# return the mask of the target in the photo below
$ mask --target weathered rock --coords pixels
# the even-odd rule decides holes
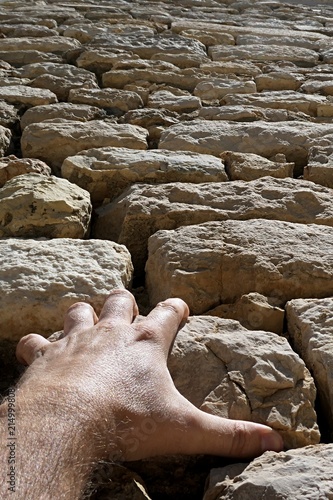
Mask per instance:
[[[312,120],[310,116],[299,112],[295,112],[285,109],[273,109],[247,105],[243,106],[232,105],[230,106],[225,105],[221,106],[207,106],[201,108],[198,113],[198,117],[207,120],[223,120],[244,122],[264,120],[275,122],[288,121],[296,120],[297,121],[307,121]]]
[[[156,150],[145,151],[122,148],[101,148],[84,151],[79,155],[66,158],[61,169],[62,176],[90,192],[93,203],[100,203],[106,198],[110,200],[116,198],[130,185],[137,182],[163,183],[168,182],[211,182],[226,181],[227,177],[222,162],[213,156],[184,152],[175,153],[170,151]]]
[[[254,421],[271,426],[281,433],[286,447],[294,447],[318,443],[320,438],[314,405],[316,391],[314,383],[302,360],[292,350],[286,339],[269,332],[247,330],[236,321],[205,316],[191,317],[177,336],[168,363],[169,369],[178,390],[195,405],[206,412],[228,418]]]
[[[134,33],[125,35],[110,34],[102,36],[96,36],[91,43],[91,46],[108,47],[112,46],[114,48],[133,52],[143,59],[152,57],[153,54],[166,52],[169,53],[189,53],[206,56],[205,46],[200,42],[196,40],[192,40],[181,36],[173,35],[165,36],[161,35],[147,36]]]
[[[250,61],[247,61],[235,59],[231,61],[225,61],[221,62],[217,61],[210,61],[201,65],[200,70],[209,75],[212,74],[221,74],[238,75],[245,76],[254,77],[261,74],[262,72],[259,65],[255,64]]]
[[[58,32],[54,29],[51,29],[46,26],[42,26],[27,24],[11,25],[13,24],[2,24],[0,27],[0,33],[2,33],[8,37],[43,37],[58,36]]]
[[[89,194],[81,188],[64,179],[60,179],[53,176],[49,177],[41,174],[31,173],[17,176],[8,181],[0,190],[0,237],[29,237],[36,238],[41,237],[56,238],[83,238],[87,233],[90,221],[91,207]]]
[[[46,335],[63,328],[63,317],[68,307],[79,300],[89,302],[99,312],[108,294],[114,289],[128,286],[131,280],[132,268],[129,254],[126,248],[111,242],[73,239],[60,239],[46,240],[5,238],[0,240],[0,251],[1,257],[0,280],[1,294],[0,337],[15,340],[31,332],[36,332]]]
[[[230,304],[222,304],[204,314],[213,316],[217,316],[221,318],[232,319],[239,321],[242,325],[248,329],[253,330],[259,329],[272,332],[279,334],[282,334],[284,330],[284,319],[285,313],[283,308],[279,307],[280,303],[279,299],[265,297],[262,295],[254,292],[243,296],[234,303]]]
[[[112,89],[74,89],[69,92],[69,102],[74,103],[87,104],[105,109],[110,113],[117,115],[121,115],[130,110],[143,107],[143,103],[141,98],[137,93],[124,90]]]
[[[147,145],[146,139],[148,134],[146,130],[138,126],[123,124],[118,124],[106,121],[98,120],[92,120],[88,122],[51,120],[40,123],[32,124],[25,128],[23,132],[21,142],[22,152],[24,157],[35,157],[41,159],[47,163],[57,171],[66,157],[74,155],[80,151],[88,148],[109,146],[139,149],[146,149]]]
[[[51,170],[49,166],[45,163],[40,160],[27,158],[28,159],[20,159],[13,155],[9,155],[11,156],[0,158],[0,187],[2,187],[7,181],[16,176],[28,173],[34,173],[41,174],[47,176],[51,175]]]
[[[181,228],[171,231],[159,231],[149,238],[149,256],[146,267],[146,282],[152,306],[168,297],[180,297],[187,302],[193,314],[203,313],[222,303],[229,303],[250,292],[257,292],[269,297],[277,298],[282,302],[295,298],[322,298],[333,294],[333,228],[311,224],[301,224],[260,219],[254,219],[245,221],[210,222]]]
[[[208,53],[214,61],[229,61],[235,58],[268,63],[267,62],[283,60],[284,61],[291,61],[296,64],[308,67],[314,66],[319,61],[319,54],[312,50],[299,47],[284,46],[278,45],[271,45],[251,44],[253,45],[241,46],[231,46],[217,45],[209,48]]]
[[[48,62],[61,63],[63,58],[59,55],[52,53],[47,53],[35,50],[19,50],[15,51],[12,51],[0,51],[0,59],[5,61],[9,63],[14,66],[19,66],[31,64],[44,62]]]
[[[295,162],[300,171],[307,162],[309,148],[314,145],[327,146],[331,144],[333,131],[333,126],[329,124],[319,124],[303,122],[289,122],[269,123],[260,121],[253,123],[231,123],[215,121],[213,127],[208,121],[195,120],[189,123],[180,123],[170,127],[162,134],[159,147],[163,149],[178,150],[188,150],[202,153],[218,155],[222,152],[228,150],[237,152],[258,154],[269,158],[280,153],[285,154],[288,162]]]
[[[0,126],[0,156],[4,156],[8,153],[10,146],[12,135],[10,129],[1,125]]]
[[[35,37],[37,38],[29,37],[24,37],[0,39],[0,52],[6,52],[22,50],[23,51],[31,50],[50,53],[60,53],[72,49],[80,48],[81,44],[76,39],[60,36],[55,36],[51,37]]]
[[[139,56],[127,51],[118,49],[112,49],[105,47],[98,48],[86,48],[79,56],[76,61],[76,63],[79,68],[83,68],[93,72],[99,75],[111,70],[116,63],[130,59],[132,60],[136,58],[139,59]]]
[[[309,149],[309,159],[307,164],[304,169],[304,178],[310,181],[329,187],[333,188],[333,146],[329,146],[325,148],[320,148],[314,147]]]
[[[150,60],[158,60],[168,62],[182,69],[188,68],[199,67],[203,64],[211,61],[207,56],[203,55],[184,53],[157,53],[152,56]]]
[[[131,253],[136,273],[142,274],[147,256],[147,239],[156,231],[163,229],[174,229],[183,225],[198,224],[208,221],[236,219],[243,220],[260,218],[302,223],[333,225],[333,206],[332,191],[307,182],[293,179],[276,179],[269,177],[248,182],[236,181],[229,183],[189,184],[178,183],[156,186],[141,185],[132,187],[119,198],[97,210],[98,217],[93,227],[94,237],[113,240],[126,245]]]
[[[318,79],[316,80],[308,80],[300,86],[300,91],[307,93],[315,94],[316,93],[327,95],[333,95],[333,77],[329,77],[331,78],[323,81]]]
[[[302,76],[295,74],[290,73],[286,71],[272,71],[265,74],[259,75],[255,77],[255,82],[257,87],[257,91],[260,92],[264,90],[267,91],[276,91],[291,90],[295,91],[301,88],[303,80]]]
[[[324,96],[306,95],[293,91],[273,91],[275,92],[254,93],[245,95],[239,94],[231,95],[231,92],[223,98],[223,103],[227,105],[241,105],[245,106],[249,105],[279,109],[279,108],[288,109],[292,111],[296,110],[310,115],[311,116],[318,116],[318,106],[324,105],[332,107],[332,115],[333,113],[333,103],[330,103]]]
[[[214,78],[201,82],[195,87],[194,91],[194,95],[199,97],[203,100],[209,101],[210,100],[220,100],[225,96],[230,94],[239,93],[249,94],[257,92],[256,85],[253,81],[228,80],[226,79]]]
[[[27,86],[20,85],[16,86],[8,86],[0,87],[0,98],[10,103],[15,104],[22,104],[27,106],[31,106],[44,105],[53,103],[57,102],[57,98],[55,94],[49,90],[45,89],[35,89]]]
[[[4,101],[0,101],[0,125],[4,127],[10,127],[12,126],[19,121],[19,117],[17,109],[12,105],[11,105]]]
[[[239,180],[250,181],[261,177],[268,176],[279,178],[292,177],[293,173],[294,163],[278,162],[271,161],[258,155],[247,153],[235,153],[231,151],[227,151],[221,154],[221,157],[224,162],[227,174],[230,180]]]
[[[266,45],[276,45],[296,47],[300,47],[314,51],[319,51],[322,46],[324,42],[320,39],[311,39],[308,37],[298,36],[294,33],[293,35],[285,36],[257,34],[257,35],[242,34],[237,36],[236,41],[236,45],[239,46],[246,45],[244,46],[261,44]]]
[[[35,106],[27,110],[22,117],[20,121],[20,125],[22,130],[29,125],[47,120],[59,119],[64,120],[87,122],[85,121],[96,120],[106,117],[106,112],[98,107],[82,104],[77,104],[61,102],[53,104],[39,106]]]
[[[219,33],[217,32],[213,34],[206,33],[200,30],[194,29],[189,29],[188,30],[184,30],[181,34],[186,37],[198,40],[206,46],[219,45],[235,45],[235,38],[231,34],[225,33]]]
[[[288,332],[293,346],[305,362],[308,368],[311,372],[314,378],[318,392],[318,396],[324,421],[325,429],[330,431],[330,438],[333,434],[333,394],[332,385],[333,373],[332,369],[333,363],[333,328],[332,319],[333,297],[321,299],[294,299],[287,303],[286,307],[288,326]]]
[[[279,453],[267,452],[248,465],[244,464],[236,464],[220,469],[214,469],[211,474],[204,500],[235,500],[257,498],[264,500],[277,500],[291,498],[298,500],[311,500],[315,498],[329,498],[332,494],[332,483],[330,473],[331,460],[333,449],[333,444],[323,444]]]
[[[180,113],[184,113],[191,112],[200,108],[201,108],[201,101],[198,97],[190,96],[192,95],[184,96],[178,96],[168,91],[162,91],[158,91],[151,94],[148,99],[148,107],[153,108],[162,109],[166,109],[170,111],[174,111]]]

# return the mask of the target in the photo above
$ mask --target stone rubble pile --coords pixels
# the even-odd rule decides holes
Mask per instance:
[[[121,287],[132,290],[145,313],[159,301],[175,295],[187,301],[192,315],[175,342],[168,366],[179,391],[200,409],[217,415],[266,423],[282,433],[286,450],[280,454],[268,452],[246,465],[211,457],[164,457],[129,464],[127,468],[104,464],[91,487],[90,498],[130,499],[161,498],[205,500],[259,498],[266,500],[331,498],[333,494],[332,466],[333,408],[333,7],[332,0],[112,0],[0,0],[0,289],[0,357],[3,392],[20,372],[12,357],[15,342],[30,331],[48,335],[62,328],[61,319],[66,309],[77,300],[89,301],[98,311],[110,290]]]

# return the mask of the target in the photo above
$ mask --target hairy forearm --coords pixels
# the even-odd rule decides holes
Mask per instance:
[[[22,500],[48,499],[53,498],[74,500],[80,497],[90,473],[99,457],[95,444],[95,438],[92,434],[93,430],[85,420],[83,407],[80,412],[73,410],[71,401],[64,404],[64,398],[59,402],[56,394],[39,392],[37,387],[35,393],[23,387],[11,391],[7,401],[0,406],[0,441],[2,450],[0,498],[11,498],[11,492],[16,500]]]

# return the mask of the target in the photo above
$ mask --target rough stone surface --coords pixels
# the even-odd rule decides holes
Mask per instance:
[[[333,434],[333,398],[332,385],[333,373],[332,368],[333,364],[333,323],[332,319],[333,301],[332,297],[321,299],[295,299],[288,302],[286,307],[288,326],[288,331],[292,344],[296,350],[303,359],[314,377],[318,391],[319,400],[322,407],[322,411],[325,418],[326,430],[329,429],[331,439]]]
[[[280,307],[281,301],[276,298],[269,298],[255,292],[254,292],[241,296],[235,303],[219,305],[205,314],[228,319],[235,319],[248,329],[251,330],[261,329],[266,331],[270,331],[281,335],[284,331],[284,325],[285,311]]]
[[[39,239],[23,239],[7,238],[0,240],[0,250],[2,265],[0,271],[1,302],[0,329],[0,337],[15,340],[33,331],[45,335],[61,329],[64,315],[68,307],[78,301],[87,301],[100,312],[105,299],[112,289],[126,287],[131,283],[132,267],[129,254],[125,247],[111,242],[60,238],[51,240]]]
[[[66,157],[74,155],[82,150],[95,147],[116,146],[120,146],[138,149],[146,149],[147,145],[146,139],[147,135],[147,131],[140,127],[132,125],[114,123],[100,120],[92,120],[88,122],[52,120],[40,124],[38,123],[32,124],[25,128],[22,135],[21,144],[23,156],[28,157],[32,156],[41,159],[50,165],[55,168],[59,168]]]
[[[49,166],[40,160],[27,158],[25,159],[18,159],[15,155],[11,155],[8,157],[4,157],[0,159],[0,187],[2,187],[7,181],[16,176],[28,173],[33,173],[42,174],[48,176],[51,174],[51,170]]]
[[[0,98],[11,104],[21,104],[29,106],[34,106],[54,103],[57,102],[57,98],[55,94],[49,90],[45,89],[34,89],[30,87],[20,85],[16,86],[8,86],[0,87]]]
[[[100,203],[106,199],[111,200],[117,197],[130,185],[139,182],[154,183],[177,182],[211,182],[226,181],[227,177],[222,162],[216,157],[187,152],[175,152],[159,150],[142,151],[123,148],[101,148],[84,151],[78,155],[67,158],[62,165],[61,172],[62,176],[90,192],[93,203]]]
[[[149,96],[148,103],[148,107],[155,108],[159,109],[160,108],[166,109],[172,111],[183,113],[190,112],[199,109],[201,106],[201,101],[198,97],[192,96],[177,96],[170,92],[166,91],[159,91],[153,93]]]
[[[257,292],[270,297],[278,298],[283,302],[297,297],[306,298],[312,297],[319,298],[333,295],[333,228],[311,224],[303,224],[253,219],[245,221],[210,222],[181,228],[171,231],[158,231],[149,240],[149,256],[146,267],[146,280],[152,306],[168,297],[180,297],[187,302],[193,314],[200,314],[222,303],[232,302],[243,295],[252,292]]]
[[[5,157],[6,153],[8,153],[11,141],[12,135],[10,129],[1,125],[0,126],[0,155]]]
[[[309,156],[308,163],[304,169],[304,179],[332,188],[333,186],[333,149],[331,145],[327,147],[320,148],[316,147],[310,148],[309,152]]]
[[[237,93],[251,94],[256,92],[256,84],[252,81],[244,81],[244,82],[235,80],[235,81],[223,79],[218,79],[217,78],[201,82],[196,86],[194,90],[194,94],[202,99],[207,101],[211,100],[220,99],[227,95]]]
[[[87,104],[109,110],[109,112],[116,115],[120,115],[132,109],[142,108],[143,104],[141,97],[137,93],[123,90],[113,89],[75,89],[70,91],[68,101],[74,103]]]
[[[0,190],[0,237],[9,237],[16,236],[20,237],[81,238],[86,235],[90,221],[91,207],[89,193],[64,179],[60,179],[53,176],[50,177],[35,173],[16,176],[7,182]]]
[[[287,163],[284,161],[271,161],[258,155],[247,153],[248,154],[240,153],[235,153],[231,151],[227,151],[221,154],[221,157],[224,162],[227,173],[231,181],[238,180],[250,181],[261,177],[268,176],[279,178],[292,177],[293,175],[294,163]]]
[[[59,119],[63,120],[78,121],[86,122],[86,121],[102,119],[106,116],[106,112],[104,110],[97,107],[83,104],[62,103],[57,103],[48,105],[36,106],[27,110],[22,117],[20,121],[20,124],[22,131],[29,125],[47,120]]]
[[[12,105],[4,101],[0,101],[0,125],[4,127],[10,127],[17,123],[19,121],[19,117],[17,109]]]
[[[306,165],[309,148],[316,145],[326,146],[330,145],[333,132],[333,126],[329,124],[318,124],[303,122],[281,122],[277,124],[264,122],[248,123],[231,123],[215,121],[213,128],[208,121],[196,120],[189,123],[182,123],[169,127],[162,135],[159,147],[164,149],[177,150],[187,150],[217,155],[226,150],[244,153],[252,153],[267,157],[280,153],[284,154],[289,162],[295,162],[302,165]]]
[[[229,183],[182,184],[178,183],[156,186],[134,186],[113,202],[98,209],[97,213],[98,217],[93,228],[93,235],[98,238],[114,240],[126,245],[131,253],[136,272],[142,274],[147,255],[147,239],[156,231],[162,229],[174,229],[181,226],[203,223],[207,221],[236,219],[241,220],[259,218],[281,220],[302,223],[333,225],[333,206],[332,191],[305,181],[297,181],[293,179],[276,179],[267,177],[249,182],[236,181]]]
[[[291,498],[298,500],[311,500],[315,498],[331,498],[333,490],[330,473],[331,459],[333,451],[333,444],[325,444],[278,453],[268,452],[256,459],[250,464],[236,464],[225,468],[213,470],[209,478],[208,489],[203,500],[237,500],[255,498],[259,498],[263,500],[277,500]]]
[[[286,448],[318,443],[320,437],[316,421],[316,414],[314,410],[315,387],[312,379],[302,360],[293,352],[287,340],[272,333],[260,331],[250,331],[242,327],[238,322],[205,316],[191,318],[177,336],[169,360],[168,365],[176,386],[181,393],[195,405],[209,413],[227,418],[248,420],[270,425],[282,434]]]

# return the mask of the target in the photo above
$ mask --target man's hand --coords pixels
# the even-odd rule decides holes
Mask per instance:
[[[8,455],[0,467],[2,478],[10,472],[9,481],[0,483],[0,498],[9,498],[9,487],[15,492],[17,500],[48,500],[52,498],[74,500],[80,497],[97,460],[133,460],[164,454],[213,454],[234,457],[253,457],[267,450],[281,451],[283,445],[281,436],[268,427],[254,423],[229,420],[210,415],[196,408],[176,390],[167,367],[167,357],[174,338],[179,328],[187,319],[189,313],[187,305],[181,299],[170,299],[160,303],[146,318],[138,317],[138,308],[132,295],[124,290],[113,291],[106,301],[99,318],[87,303],[77,303],[67,311],[64,326],[64,336],[53,343],[36,334],[31,334],[21,339],[17,347],[17,358],[29,366],[11,397],[11,401],[0,404],[0,444],[4,456]],[[16,436],[8,441],[9,411],[15,422],[10,425]]]
[[[20,361],[30,365],[22,381],[22,386],[38,391],[50,388],[56,392],[59,406],[66,397],[66,411],[75,413],[84,412],[94,431],[89,439],[94,441],[99,458],[116,457],[123,460],[133,460],[161,454],[214,454],[235,457],[253,457],[267,450],[281,451],[283,445],[281,436],[268,427],[254,423],[229,420],[210,415],[196,408],[177,391],[167,368],[167,359],[170,347],[179,328],[187,319],[189,313],[187,305],[181,299],[169,299],[157,305],[147,317],[137,319],[138,309],[133,296],[125,290],[116,290],[108,297],[99,318],[87,303],[78,303],[72,306],[66,314],[64,328],[64,338],[53,343],[38,335],[32,334],[22,338],[17,347],[17,355]]]

